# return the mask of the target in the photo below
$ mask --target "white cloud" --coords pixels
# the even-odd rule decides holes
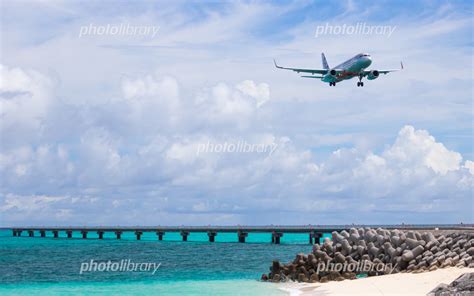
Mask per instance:
[[[270,90],[269,85],[265,83],[261,83],[257,85],[254,81],[249,80],[245,80],[236,86],[237,89],[241,91],[243,93],[252,97],[256,100],[256,105],[258,109],[261,106],[270,99]]]
[[[195,115],[201,122],[224,124],[234,126],[246,126],[257,107],[254,98],[248,96],[244,93],[224,83],[220,83],[207,90],[198,94],[195,99]]]
[[[35,139],[44,127],[44,123],[47,119],[48,112],[52,104],[52,90],[54,86],[52,79],[35,71],[29,70],[23,70],[19,68],[10,68],[0,64],[0,116],[1,120],[0,129],[0,133],[10,140],[11,142],[2,142],[2,146],[8,146],[17,142],[22,142],[28,139]]]
[[[176,80],[170,77],[166,77],[160,80],[153,76],[147,75],[146,77],[133,80],[131,79],[124,79],[122,86],[123,93],[125,98],[130,99],[130,98],[157,97],[163,99],[171,100],[175,100],[179,97],[179,93],[178,85]],[[169,103],[173,104],[175,102],[172,101]]]
[[[202,89],[195,94],[184,93],[175,79],[147,76],[123,82],[123,97],[94,107],[69,105],[58,102],[51,90],[46,100],[56,107],[42,110],[42,125],[53,126],[57,124],[57,112],[79,114],[72,137],[65,137],[47,128],[36,143],[29,144],[25,139],[21,145],[3,150],[0,156],[0,167],[2,174],[2,210],[8,221],[17,219],[19,212],[58,212],[50,219],[76,219],[83,210],[93,217],[96,210],[84,205],[99,199],[102,207],[107,207],[110,215],[103,219],[114,219],[133,207],[136,212],[144,211],[148,221],[154,221],[153,207],[175,218],[186,213],[224,213],[232,221],[247,221],[252,212],[276,213],[282,209],[302,213],[321,212],[323,208],[337,210],[339,219],[345,216],[344,212],[362,213],[376,210],[383,206],[403,216],[402,211],[431,213],[458,210],[460,217],[466,217],[465,203],[469,201],[473,187],[472,161],[466,160],[462,166],[462,155],[448,149],[425,130],[418,130],[411,126],[402,127],[392,145],[388,146],[379,154],[363,148],[341,148],[324,158],[317,160],[314,153],[290,136],[277,135],[269,130],[253,127],[260,117],[258,102],[270,102],[268,85],[247,80],[232,87],[224,83]],[[273,153],[197,153],[200,146],[206,143],[238,142],[244,140],[249,143],[275,144],[277,148]],[[33,194],[32,189],[42,191],[47,196],[72,196],[71,200],[45,198]],[[77,200],[83,201],[85,196],[90,196],[88,203],[80,202],[81,208],[76,210]],[[12,104],[22,100],[23,96],[11,96]],[[203,124],[212,126],[197,131],[193,128]],[[271,126],[279,117],[268,117]],[[8,109],[5,114],[12,117],[14,109]],[[263,215],[259,223],[270,218]]]
[[[474,175],[474,162],[469,160],[466,160],[464,166],[464,167],[468,169],[471,174]]]
[[[4,204],[0,207],[0,211],[6,211],[11,209],[15,209],[21,211],[26,211],[30,213],[36,211],[40,211],[44,209],[49,207],[50,204],[58,202],[66,199],[66,197],[44,196],[34,196],[24,197],[18,196],[11,194],[7,194],[6,199],[5,197]]]
[[[425,130],[416,130],[411,126],[405,126],[400,131],[396,142],[389,150],[385,152],[386,157],[401,166],[407,166],[411,167],[416,166],[423,165],[433,169],[436,173],[445,174],[450,171],[459,170],[462,157],[458,152],[450,151],[441,143],[437,143],[434,138]]]

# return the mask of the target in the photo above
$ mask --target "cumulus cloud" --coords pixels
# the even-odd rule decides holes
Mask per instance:
[[[48,204],[55,203],[62,201],[66,199],[66,197],[44,196],[30,196],[27,198],[21,198],[18,196],[12,194],[8,194],[5,199],[3,204],[0,208],[0,210],[4,211],[14,209],[21,211],[25,211],[31,213],[31,212],[40,211],[49,208]]]
[[[53,95],[52,93],[54,85],[53,80],[46,76],[36,71],[17,68],[11,68],[0,64],[0,116],[1,120],[0,129],[0,133],[9,140],[1,144],[7,146],[37,138],[38,134],[41,133],[48,115],[48,111],[51,107]]]
[[[170,103],[173,104],[177,99],[179,97],[177,81],[170,77],[166,77],[160,80],[153,76],[147,75],[146,77],[133,80],[131,79],[124,79],[122,86],[123,93],[125,98],[135,98],[152,97],[164,99],[171,101]]]
[[[88,223],[123,224],[203,224],[216,223],[223,224],[308,223],[385,222],[389,223],[438,221],[436,217],[446,217],[445,222],[472,220],[472,195],[474,175],[473,162],[462,158],[461,154],[449,149],[426,131],[410,125],[401,127],[398,135],[389,135],[390,140],[383,150],[354,147],[340,148],[322,158],[314,151],[291,134],[282,134],[280,130],[259,126],[262,109],[274,110],[268,84],[248,80],[232,85],[221,83],[192,92],[182,90],[177,80],[169,77],[147,76],[122,81],[122,97],[97,105],[72,105],[59,101],[47,77],[33,71],[6,69],[1,99],[12,106],[2,110],[4,119],[18,120],[15,115],[24,111],[31,115],[26,122],[40,118],[42,127],[60,126],[61,114],[74,114],[74,121],[62,123],[73,134],[57,133],[54,129],[46,128],[32,141],[21,132],[4,134],[0,156],[1,187],[0,208],[4,223],[18,223],[22,215],[33,222],[40,218],[49,223],[80,223],[86,214]],[[199,147],[208,143],[236,143],[243,142],[276,146],[274,153],[198,153]],[[45,107],[33,110],[24,100],[39,100],[38,104]],[[265,124],[271,127],[280,119],[269,115]],[[32,126],[36,133],[39,126]]]
[[[411,126],[406,126],[400,130],[399,135],[394,145],[389,150],[385,152],[385,156],[401,166],[407,165],[411,167],[416,166],[425,166],[430,168],[437,173],[443,174],[443,175],[450,171],[459,170],[462,157],[458,152],[450,151],[441,143],[437,143],[433,137],[426,130],[415,130],[415,128]]]
[[[270,89],[268,84],[267,83],[263,83],[257,84],[253,81],[249,80],[245,80],[235,87],[243,93],[250,96],[256,100],[256,104],[257,108],[261,106],[270,99]]]
[[[393,145],[389,146],[379,155],[370,152],[362,153],[356,149],[344,149],[334,152],[332,157],[322,165],[329,175],[336,174],[345,176],[338,180],[338,191],[346,191],[348,196],[352,192],[367,198],[382,198],[391,197],[402,203],[409,199],[417,199],[421,202],[432,202],[434,197],[450,199],[447,195],[456,195],[463,192],[469,196],[473,188],[474,175],[467,169],[460,166],[462,158],[459,153],[448,150],[443,144],[438,142],[425,130],[417,130],[412,126],[405,126],[400,131]]]
[[[464,163],[464,167],[468,169],[470,173],[474,175],[474,162],[469,160],[466,160],[465,165]]]
[[[269,92],[265,83],[257,84],[255,82],[247,80],[240,83],[234,87],[225,83],[220,83],[208,89],[204,89],[195,96],[193,104],[194,112],[189,113],[191,120],[196,120],[198,124],[219,124],[223,127],[230,128],[245,128],[249,126],[258,111],[258,108],[269,99]]]

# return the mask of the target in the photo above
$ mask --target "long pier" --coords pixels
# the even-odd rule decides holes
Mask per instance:
[[[286,233],[293,233],[308,234],[308,241],[310,244],[319,243],[324,233],[328,233],[362,227],[394,229],[405,230],[457,230],[474,231],[474,224],[415,225],[410,225],[402,224],[400,225],[329,225],[281,226],[269,225],[271,226],[163,226],[52,226],[10,227],[4,227],[0,228],[4,230],[11,230],[14,237],[20,237],[24,232],[29,237],[35,237],[35,232],[39,232],[40,237],[46,237],[47,232],[52,233],[52,238],[59,238],[60,232],[65,233],[67,238],[72,238],[73,232],[80,232],[83,239],[88,239],[88,233],[93,232],[97,233],[99,239],[103,239],[106,232],[110,232],[114,233],[117,239],[121,239],[123,232],[131,232],[135,234],[137,240],[141,239],[143,233],[148,232],[156,233],[158,240],[162,241],[166,233],[171,232],[180,233],[183,241],[187,241],[190,233],[207,233],[210,242],[215,242],[215,238],[218,233],[237,233],[237,242],[244,243],[249,233],[268,233],[272,235],[272,243],[276,244],[280,244],[281,238]]]

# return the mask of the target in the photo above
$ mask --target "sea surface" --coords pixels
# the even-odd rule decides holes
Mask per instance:
[[[105,233],[103,241],[98,239],[95,233],[90,232],[87,239],[82,239],[79,232],[75,232],[72,239],[65,238],[65,233],[61,232],[60,238],[54,239],[50,232],[46,238],[41,238],[37,232],[34,238],[27,237],[27,233],[23,232],[22,237],[13,237],[11,231],[0,230],[0,295],[145,295],[149,294],[160,295],[286,295],[277,285],[258,281],[263,273],[268,273],[272,260],[288,261],[293,260],[295,255],[300,252],[309,253],[311,249],[307,234],[284,234],[280,245],[271,244],[271,234],[249,234],[245,243],[238,243],[236,233],[218,233],[215,243],[209,243],[207,233],[190,233],[187,242],[182,242],[179,233],[166,233],[163,241],[158,241],[155,233],[144,233],[141,241],[137,241],[132,232],[124,233],[121,240],[116,240],[114,233]],[[117,265],[121,262],[160,264],[155,273],[151,270],[135,271],[101,271],[91,268],[80,273],[87,265],[94,266],[91,262],[104,264],[109,261]]]

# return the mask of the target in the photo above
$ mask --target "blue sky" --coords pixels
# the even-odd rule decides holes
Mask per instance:
[[[1,96],[0,204],[1,224],[98,224],[147,225],[387,223],[446,223],[473,222],[473,171],[472,4],[468,1],[364,1],[189,2],[151,1],[91,2],[49,1],[2,2]],[[373,57],[372,69],[394,69],[403,61],[406,69],[365,83],[365,88],[357,88],[352,79],[330,88],[316,80],[300,78],[298,74],[274,69],[272,58],[286,66],[321,68],[320,52],[325,52],[330,65],[335,65],[360,52],[369,52]],[[160,27],[156,36],[80,35],[81,27],[116,25]],[[395,28],[392,35],[314,35],[318,26],[354,26],[359,23]],[[219,144],[240,142],[278,147],[274,153],[198,152],[206,143]]]

